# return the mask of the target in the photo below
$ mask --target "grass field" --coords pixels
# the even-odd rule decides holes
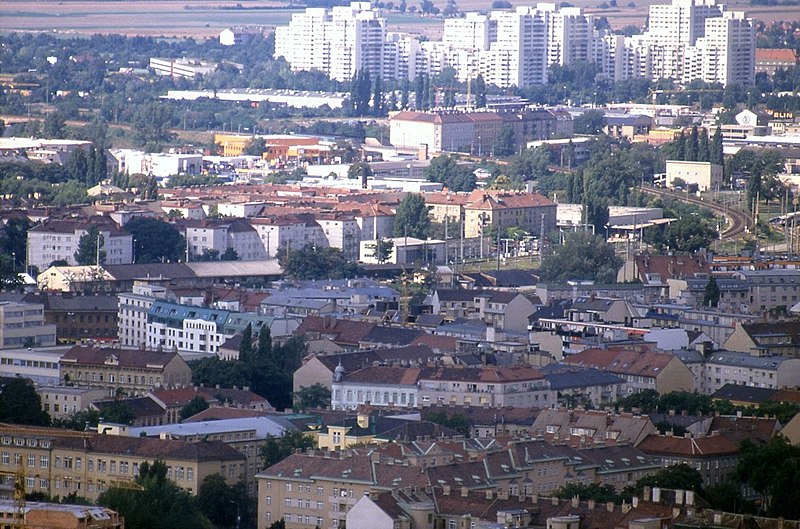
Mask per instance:
[[[216,36],[223,28],[235,25],[259,25],[272,26],[285,24],[295,10],[286,8],[286,3],[267,0],[171,0],[156,2],[151,0],[133,1],[98,1],[94,0],[38,1],[3,0],[0,4],[0,31],[54,31],[79,34],[110,33],[134,35],[178,37],[188,36],[204,38]],[[663,3],[668,0],[633,0],[636,6],[604,9],[598,7],[603,0],[572,0],[571,4],[586,8],[589,13],[606,16],[614,28],[620,28],[632,24],[641,27],[644,23],[648,6],[652,3]],[[438,18],[428,18],[390,13],[387,18],[391,30],[420,33],[436,39],[440,34],[444,22]],[[751,17],[767,21],[800,19],[800,7],[750,6],[746,0],[733,0],[725,3],[732,9],[745,10]],[[459,0],[458,5],[462,11],[486,10],[491,2],[487,0]],[[435,0],[435,4],[443,8],[444,0]],[[526,5],[534,3],[514,1],[514,5]],[[627,5],[629,0],[618,0],[620,5]],[[231,9],[239,5],[248,9]]]

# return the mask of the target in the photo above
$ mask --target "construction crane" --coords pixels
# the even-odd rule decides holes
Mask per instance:
[[[0,471],[0,476],[6,484],[11,480],[13,483],[13,507],[14,505],[12,520],[10,526],[16,528],[25,528],[26,490],[25,479],[26,481],[22,459],[20,458],[17,471]]]

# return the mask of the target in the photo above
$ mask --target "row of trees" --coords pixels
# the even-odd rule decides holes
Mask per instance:
[[[270,331],[266,325],[259,329],[257,343],[253,343],[253,327],[249,324],[243,333],[238,360],[222,360],[216,357],[191,362],[194,383],[212,386],[219,385],[223,387],[250,387],[253,392],[264,397],[277,409],[292,408],[292,374],[300,366],[307,349],[302,338],[294,337],[279,345],[272,343]]]

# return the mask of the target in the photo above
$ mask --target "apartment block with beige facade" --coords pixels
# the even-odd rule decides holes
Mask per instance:
[[[546,379],[537,369],[522,366],[513,368],[501,367],[466,368],[453,368],[443,367],[425,371],[419,376],[418,402],[423,406],[438,404],[450,404],[462,406],[482,406],[501,407],[508,406],[545,408],[550,406],[548,385]]]
[[[42,405],[42,409],[49,414],[52,419],[66,419],[71,417],[76,413],[88,409],[93,402],[105,399],[108,395],[107,390],[96,388],[81,388],[69,386],[42,386],[35,388],[40,397]]]
[[[54,497],[76,494],[95,502],[101,493],[116,485],[133,481],[143,463],[162,459],[168,467],[167,477],[192,494],[196,494],[202,481],[211,474],[221,473],[231,485],[235,483],[246,473],[245,456],[218,440],[189,443],[181,441],[130,437],[123,435],[103,435],[87,432],[75,432],[61,429],[8,425],[1,425],[0,430],[0,472],[16,472],[21,464],[25,475],[26,491],[45,493]]]
[[[121,393],[131,396],[143,394],[155,388],[188,386],[191,382],[191,370],[184,360],[176,353],[170,353],[113,348],[104,348],[92,346],[75,346],[65,353],[60,360],[62,376],[79,387],[104,388],[111,397]]]

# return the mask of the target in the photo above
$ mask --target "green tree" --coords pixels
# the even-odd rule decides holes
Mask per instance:
[[[720,298],[720,290],[715,277],[711,275],[705,288],[704,294],[703,305],[706,307],[718,307]]]
[[[501,128],[496,137],[493,144],[493,154],[496,156],[508,156],[513,155],[516,151],[516,140],[514,130],[511,126],[507,125]]]
[[[274,355],[274,351],[270,328],[268,324],[264,323],[259,330],[258,336],[257,355],[257,359],[260,365],[268,365],[271,367],[277,366],[278,362],[275,361]]]
[[[474,95],[475,99],[475,108],[485,108],[487,104],[487,89],[486,84],[483,77],[479,74],[472,82],[472,91]]]
[[[243,155],[256,156],[261,157],[266,150],[267,150],[266,141],[263,137],[253,137],[248,141],[243,150]]]
[[[573,120],[573,126],[575,134],[588,134],[593,135],[600,134],[603,130],[605,123],[604,113],[600,110],[588,110]]]
[[[601,503],[613,502],[618,503],[622,500],[621,496],[611,484],[602,485],[598,483],[591,483],[587,484],[579,483],[570,483],[558,489],[555,496],[562,499],[571,499],[577,497],[583,500],[592,500]]]
[[[29,425],[46,426],[50,425],[50,417],[42,408],[41,399],[30,380],[25,378],[16,378],[4,384],[0,393],[0,422]]]
[[[307,244],[304,248],[287,252],[282,248],[277,257],[285,275],[297,279],[333,279],[352,278],[361,273],[357,265],[346,260],[340,249],[327,247],[321,248]]]
[[[800,518],[800,490],[797,486],[797,480],[800,475],[800,447],[793,446],[783,435],[774,436],[767,444],[759,445],[747,439],[742,443],[735,474],[738,479],[752,487],[761,497],[761,509],[769,516],[796,519]]]
[[[147,150],[159,151],[163,143],[172,140],[172,135],[168,129],[174,117],[172,106],[161,102],[151,102],[138,106],[131,120],[131,128],[133,132],[134,141],[140,146],[150,148]]]
[[[253,351],[252,324],[248,324],[243,331],[242,338],[239,349],[239,361],[246,363],[252,362],[254,358]]]
[[[401,201],[396,210],[394,226],[394,233],[396,237],[402,237],[407,236],[425,240],[427,239],[430,228],[430,221],[428,209],[423,197],[419,194],[409,193]]]
[[[104,249],[104,238],[96,226],[91,226],[87,231],[87,233],[81,236],[78,243],[78,248],[74,255],[74,258],[78,265],[100,265],[105,263],[106,259],[106,252]]]
[[[304,433],[296,430],[284,430],[282,437],[274,437],[268,434],[267,438],[260,451],[260,455],[264,463],[264,467],[269,467],[285,459],[295,452],[296,449],[306,450],[314,447],[314,442],[312,438]]]
[[[214,525],[218,529],[241,529],[255,528],[256,518],[256,509],[254,499],[248,496],[245,482],[241,481],[234,485],[228,485],[224,477],[219,474],[213,474],[206,477],[201,484],[198,492],[197,503],[201,511]]]
[[[717,127],[711,140],[709,146],[709,159],[712,163],[724,166],[724,159],[721,127]]]
[[[370,73],[368,69],[362,69],[357,71],[353,79],[350,93],[349,102],[352,111],[352,115],[357,116],[365,116],[370,114],[370,105],[372,82],[371,84]]]
[[[16,259],[11,268],[21,272],[24,268],[27,237],[27,232],[30,227],[30,223],[25,217],[17,218],[12,217],[7,220],[5,226],[0,229],[0,255],[11,256]]]
[[[50,201],[53,206],[65,206],[70,205],[83,204],[87,202],[87,192],[84,184],[75,180],[71,180],[66,182],[54,185],[54,192]]]
[[[394,247],[394,243],[390,240],[385,239],[381,238],[376,241],[375,252],[375,258],[378,263],[382,264],[387,262],[391,257]]]
[[[688,253],[692,253],[704,248],[708,248],[712,241],[718,237],[717,231],[709,225],[709,223],[699,218],[684,217],[670,224],[665,230],[664,235],[667,246],[673,251]]]
[[[401,90],[401,97],[399,105],[400,110],[407,110],[409,107],[409,93],[410,87],[408,79],[404,78],[402,83]]]
[[[76,148],[70,155],[65,164],[65,168],[72,179],[84,182],[88,180],[89,168],[89,162],[87,154],[82,148]]]
[[[678,464],[667,467],[652,475],[644,477],[637,481],[636,488],[640,489],[645,486],[666,488],[671,489],[692,490],[698,492],[702,492],[703,479],[701,474],[695,469],[686,464]]]
[[[219,260],[224,261],[234,261],[239,260],[238,254],[234,248],[229,247],[219,256]]]
[[[377,75],[374,82],[372,100],[372,115],[377,116],[383,116],[385,109],[384,96],[383,92],[381,76]]]
[[[476,185],[476,179],[472,167],[464,164],[459,164],[456,157],[449,155],[441,155],[432,159],[428,167],[425,168],[424,175],[429,181],[434,182],[441,183],[451,191],[459,192],[464,191],[472,191]]]
[[[594,235],[588,232],[577,232],[567,236],[563,244],[556,247],[554,252],[544,257],[541,268],[542,281],[561,282],[573,279],[587,279],[596,281],[600,283],[612,283],[616,281],[617,273],[622,264],[622,260],[616,255],[612,246],[606,243],[603,237]]]
[[[203,396],[197,395],[188,403],[181,408],[179,416],[181,421],[186,419],[209,408],[209,404]]]
[[[456,412],[449,414],[443,410],[436,410],[425,414],[425,420],[447,427],[465,436],[470,436],[471,421],[465,416]]]
[[[63,139],[66,135],[66,121],[64,116],[58,111],[54,111],[47,114],[43,123],[42,133],[45,138],[54,139]]]
[[[348,179],[361,179],[366,177],[373,176],[374,173],[369,163],[364,161],[351,164],[348,169],[347,175]]]
[[[214,529],[212,524],[201,512],[194,497],[167,478],[167,466],[163,461],[157,460],[152,463],[144,462],[140,467],[140,474],[135,480],[142,490],[119,488],[111,488],[101,494],[98,500],[99,504],[113,509],[125,518],[125,526],[131,529]]]
[[[135,242],[136,263],[173,262],[178,262],[185,256],[186,240],[175,227],[161,220],[157,219],[138,217],[130,220],[124,227],[125,231],[131,234]]]
[[[114,400],[104,404],[99,412],[102,419],[105,422],[127,425],[131,425],[136,417],[134,413],[126,402],[121,400]]]
[[[329,389],[318,383],[307,387],[303,386],[298,391],[293,394],[294,408],[300,410],[326,408],[330,405],[331,399],[331,393]]]

